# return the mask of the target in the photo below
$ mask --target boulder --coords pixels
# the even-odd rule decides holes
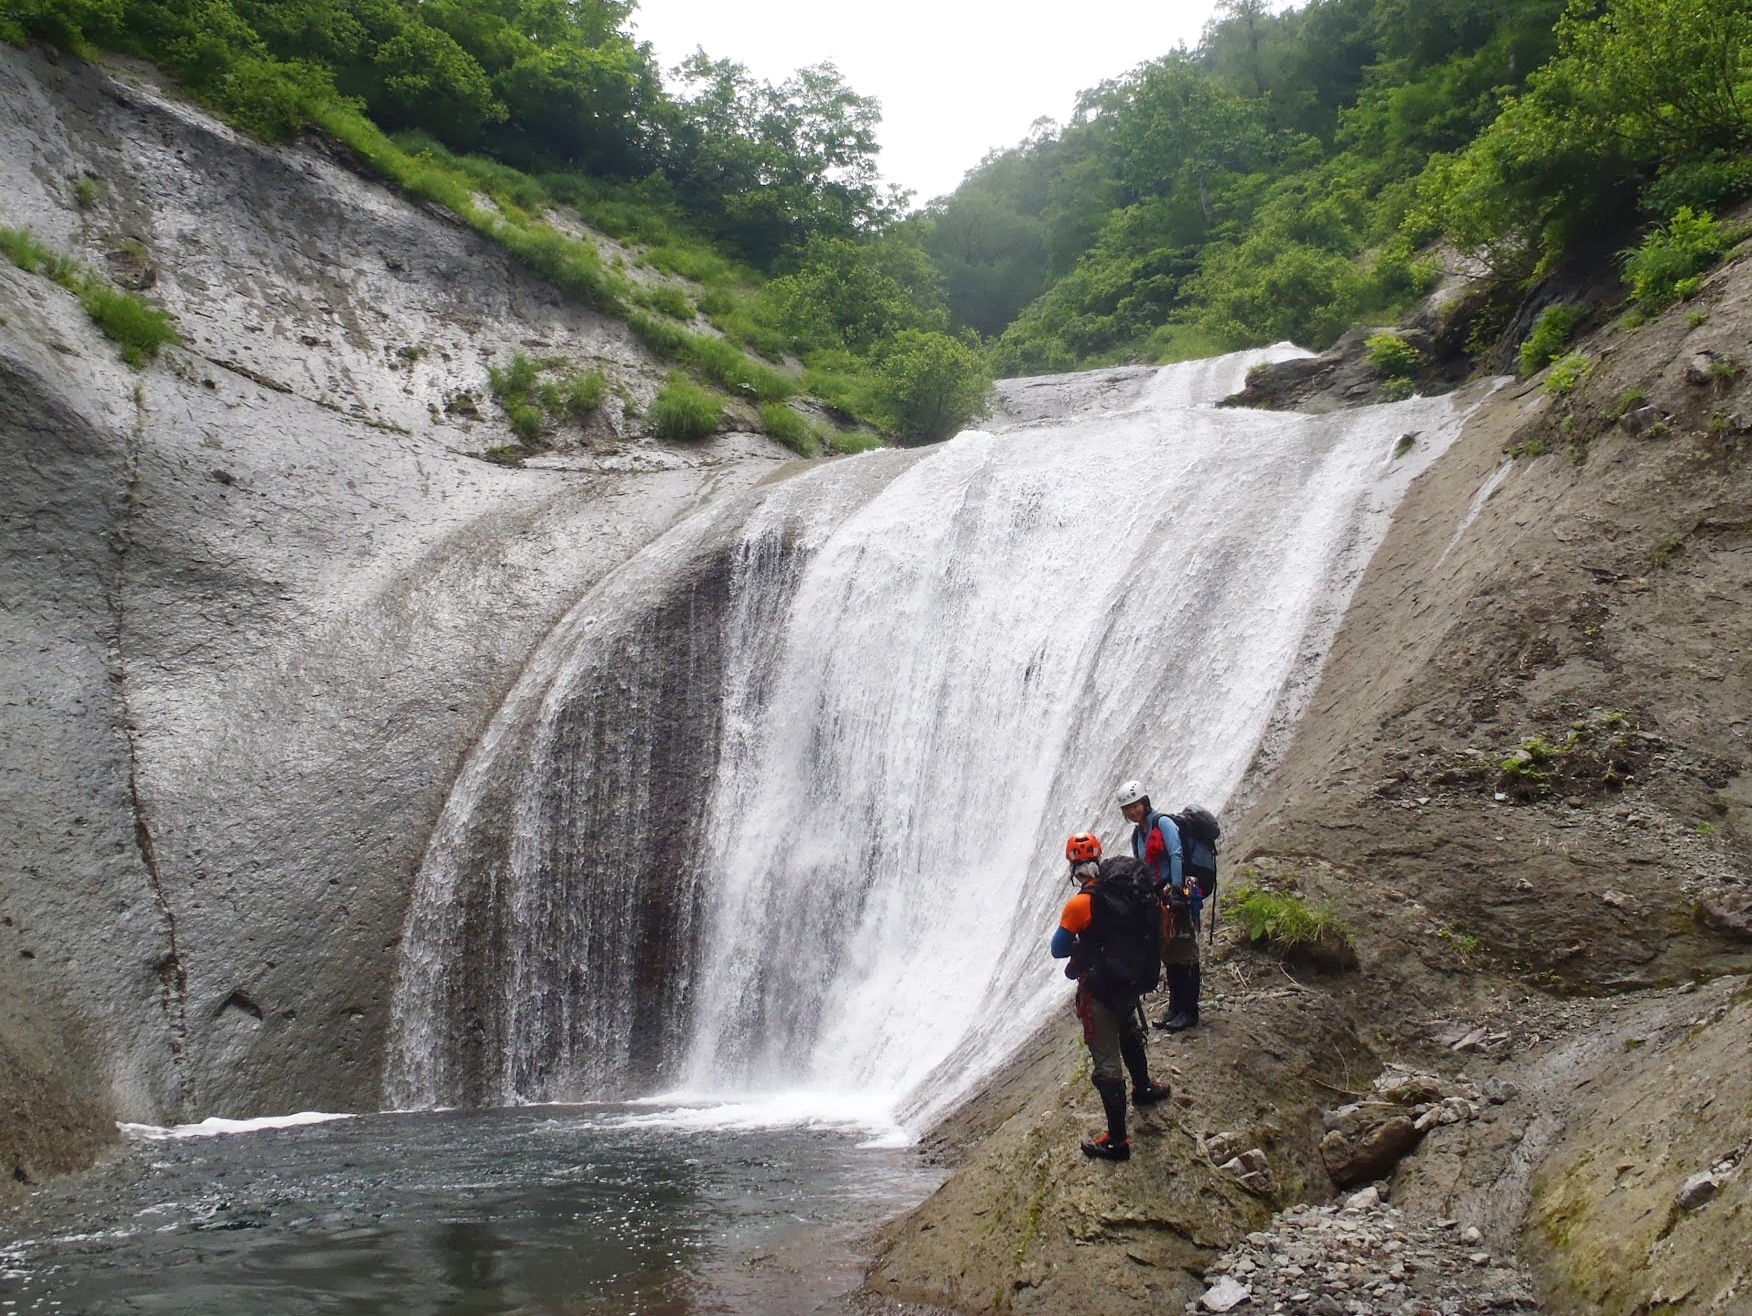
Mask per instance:
[[[1393,1115],[1369,1126],[1352,1136],[1334,1128],[1321,1139],[1320,1148],[1323,1161],[1335,1185],[1344,1188],[1386,1177],[1402,1157],[1416,1145],[1420,1135],[1412,1119],[1404,1113],[1396,1111]]]

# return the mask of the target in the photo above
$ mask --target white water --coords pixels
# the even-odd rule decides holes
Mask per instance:
[[[116,1127],[126,1137],[149,1140],[175,1139],[258,1132],[297,1127],[355,1118],[352,1114],[306,1111],[286,1115],[238,1119],[211,1117],[197,1123],[169,1126],[157,1126],[137,1123],[119,1122]]]
[[[1275,349],[1163,369],[1127,410],[993,433],[970,432],[908,463],[881,456],[822,466],[771,489],[738,527],[717,768],[701,846],[703,903],[681,1087],[651,1121],[768,1118],[849,1122],[878,1131],[921,1126],[1000,1062],[1069,990],[1044,948],[1063,896],[1062,837],[1087,828],[1118,845],[1122,822],[1108,801],[1119,780],[1142,777],[1160,806],[1225,803],[1271,725],[1294,715],[1348,595],[1407,481],[1442,451],[1464,417],[1451,399],[1424,399],[1322,417],[1215,409],[1254,362],[1289,353]],[[429,973],[447,946],[441,884],[454,865],[440,841],[487,771],[476,754],[435,840],[409,922],[403,962]],[[426,1066],[442,998],[403,971],[395,1051],[405,1069]],[[582,627],[574,613],[511,701],[555,703]],[[400,1105],[445,1099],[442,1083],[391,1089]],[[539,887],[543,875],[512,854],[515,881]],[[1415,429],[1421,442],[1396,461],[1397,438]],[[526,772],[552,774],[538,748]],[[540,1095],[513,1083],[507,1097]]]

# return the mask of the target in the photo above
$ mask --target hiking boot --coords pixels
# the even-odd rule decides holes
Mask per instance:
[[[1190,1026],[1187,1017],[1184,1013],[1172,1013],[1154,1022],[1153,1027],[1170,1032],[1176,1032],[1181,1031]]]
[[[1171,1092],[1169,1085],[1152,1081],[1145,1087],[1134,1086],[1131,1090],[1131,1101],[1134,1106],[1141,1107],[1159,1103],[1170,1098]]]
[[[1081,1151],[1085,1156],[1094,1159],[1113,1161],[1126,1161],[1130,1159],[1131,1145],[1129,1138],[1115,1141],[1105,1132],[1094,1138],[1081,1141]]]

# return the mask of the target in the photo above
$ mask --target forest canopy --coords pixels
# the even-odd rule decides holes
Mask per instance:
[[[245,129],[271,139],[320,125],[416,193],[466,209],[469,190],[485,189],[507,219],[476,222],[559,283],[621,313],[651,343],[714,384],[772,404],[800,385],[893,433],[939,438],[974,411],[992,369],[1029,374],[1121,360],[1172,360],[1281,339],[1321,348],[1354,324],[1391,319],[1420,297],[1458,254],[1513,291],[1577,254],[1612,253],[1683,214],[1703,216],[1752,193],[1752,0],[1316,0],[1277,10],[1266,0],[1221,0],[1196,47],[1171,50],[1083,93],[1064,124],[1041,119],[1023,142],[981,160],[954,192],[915,211],[878,173],[880,107],[825,64],[772,84],[701,50],[665,76],[629,29],[633,0],[0,0],[0,37],[144,55]],[[546,206],[574,204],[591,223],[644,244],[653,263],[702,285],[697,307],[677,292],[628,291],[542,224]],[[708,342],[681,330],[698,311],[721,336]]]

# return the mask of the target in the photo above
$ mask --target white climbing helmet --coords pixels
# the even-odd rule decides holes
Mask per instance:
[[[1122,809],[1147,797],[1147,793],[1139,780],[1129,780],[1120,786],[1116,794],[1116,801]]]

